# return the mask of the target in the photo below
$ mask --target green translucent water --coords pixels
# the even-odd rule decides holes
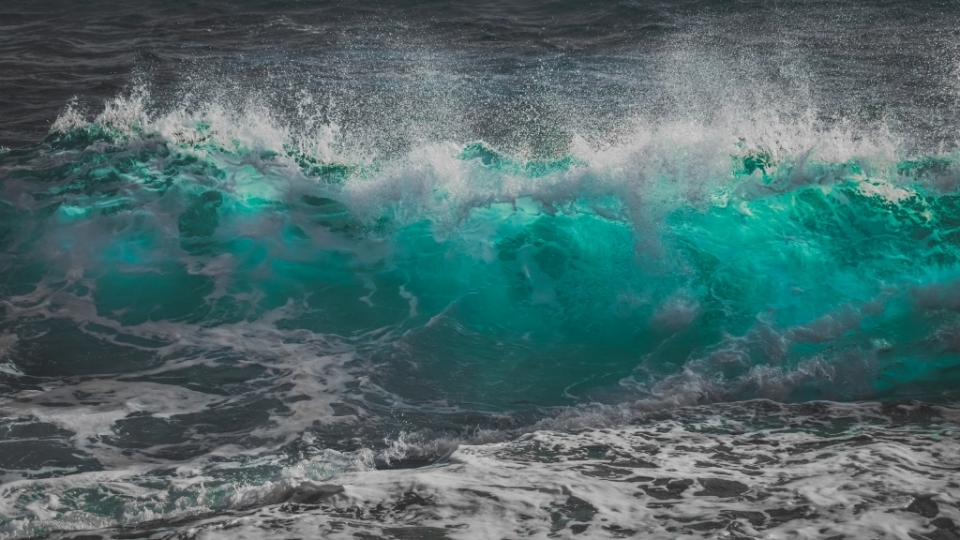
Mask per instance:
[[[693,198],[674,185],[667,166],[656,170],[656,197],[630,190],[630,166],[602,167],[574,155],[532,160],[513,157],[481,143],[442,149],[443,164],[385,159],[353,164],[327,161],[293,149],[225,148],[208,141],[182,143],[155,136],[131,136],[94,124],[53,135],[38,147],[2,155],[4,199],[0,205],[0,287],[5,298],[28,303],[68,295],[92,302],[97,318],[128,328],[169,321],[211,327],[263,320],[294,337],[299,330],[332,337],[354,349],[368,374],[383,390],[405,399],[497,411],[567,404],[585,399],[614,400],[623,392],[657,393],[678,376],[700,384],[700,400],[770,397],[790,400],[906,397],[942,398],[960,383],[960,295],[957,291],[960,196],[941,187],[958,169],[950,157],[928,157],[882,165],[774,158],[770,152],[728,151],[729,161]],[[55,365],[41,353],[12,356],[24,375],[131,372],[151,362],[86,337],[87,322],[67,323]]]

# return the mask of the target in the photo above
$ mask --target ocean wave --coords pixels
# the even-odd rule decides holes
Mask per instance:
[[[632,120],[606,139],[567,133],[545,151],[410,134],[406,143],[384,150],[310,115],[289,119],[252,99],[238,106],[214,100],[169,108],[141,89],[111,101],[94,117],[69,103],[44,142],[0,153],[0,310],[0,382],[6,391],[0,405],[12,441],[34,441],[43,460],[4,463],[4,534],[17,537],[51,530],[136,523],[325,497],[327,483],[347,473],[442,462],[462,444],[499,444],[538,430],[566,431],[630,425],[668,409],[762,398],[783,402],[921,399],[940,403],[956,400],[958,315],[957,156],[949,153],[909,155],[888,129],[819,124],[816,113],[785,117],[729,111],[704,119]]]

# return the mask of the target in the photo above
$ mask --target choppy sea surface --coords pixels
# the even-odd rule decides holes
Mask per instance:
[[[207,539],[765,538],[957,540],[960,536],[960,7],[956,2],[679,1],[647,2],[325,2],[321,1],[79,2],[0,2],[0,537]]]

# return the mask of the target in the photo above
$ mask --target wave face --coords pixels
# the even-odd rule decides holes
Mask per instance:
[[[396,399],[485,412],[575,404],[586,400],[674,394],[674,383],[697,389],[681,398],[691,403],[764,397],[787,401],[916,398],[936,400],[949,396],[957,382],[958,243],[954,230],[960,169],[951,154],[897,159],[876,144],[853,143],[848,156],[820,157],[815,149],[799,154],[748,147],[741,139],[668,127],[633,133],[617,146],[598,149],[574,140],[568,153],[539,158],[515,156],[483,142],[425,144],[400,155],[349,160],[333,153],[306,153],[275,128],[275,140],[238,141],[206,114],[143,117],[141,97],[115,100],[95,122],[71,125],[72,109],[42,145],[4,155],[4,291],[8,316],[8,371],[28,377],[73,376],[172,368],[176,360],[235,355],[230,338],[212,349],[184,335],[252,333],[269,358],[277,337],[303,355],[341,358],[345,372],[363,371],[368,382]],[[65,349],[55,355],[48,334],[60,323]],[[100,347],[119,347],[113,355],[96,354]],[[277,358],[257,363],[275,369]],[[232,114],[228,122],[252,122]]]
[[[960,159],[957,146],[956,10],[949,6],[839,5],[670,2],[654,5],[438,6],[250,5],[211,3],[208,16],[169,6],[50,7],[60,18],[39,21],[29,8],[0,8],[0,18],[19,31],[0,35],[1,89],[24,97],[0,104],[10,114],[0,133],[0,539],[122,526],[187,537],[223,527],[223,513],[240,512],[247,534],[265,536],[250,512],[320,512],[292,527],[338,527],[331,517],[358,507],[355,526],[391,535],[462,535],[450,515],[475,507],[474,534],[498,511],[483,501],[516,498],[503,534],[566,535],[587,530],[613,537],[628,529],[666,538],[709,511],[732,534],[795,533],[823,516],[850,520],[857,500],[885,515],[904,500],[929,514],[930,490],[950,491],[931,460],[956,442],[948,433],[960,383]],[[691,473],[696,454],[751,442],[736,437],[761,430],[795,454],[837,445],[837,454],[816,468],[758,451],[737,484],[757,502],[779,489],[760,467],[792,477],[838,475],[862,498],[810,497],[800,522],[785,525],[773,505],[749,520],[744,505],[703,510],[681,493],[696,481],[710,497],[720,484]],[[613,479],[574,496],[567,486],[581,469],[566,462],[628,459],[661,469],[632,495],[647,512],[685,504],[655,528],[584,525],[620,513]],[[546,457],[534,476],[552,487],[529,497],[507,478],[495,498],[451,488],[526,463],[531,440],[562,446],[572,434],[608,442]],[[890,503],[847,469],[860,458],[861,431],[884,441],[879,454],[925,463]],[[437,483],[430,497],[455,501],[417,522],[417,478]],[[749,427],[710,435],[711,415]],[[903,534],[906,526],[882,520],[870,534]],[[922,426],[899,417],[912,409],[929,412]],[[808,427],[837,415],[847,419],[822,432]],[[658,442],[673,449],[658,458],[641,440]],[[409,468],[467,463],[435,474]],[[44,45],[56,26],[60,48]],[[370,509],[382,498],[390,515]],[[918,521],[910,527],[955,528]]]

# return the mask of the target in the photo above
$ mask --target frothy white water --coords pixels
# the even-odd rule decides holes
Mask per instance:
[[[617,428],[572,432],[538,431],[511,442],[459,447],[446,463],[416,470],[375,470],[342,474],[333,484],[303,483],[296,487],[267,485],[243,496],[263,503],[280,497],[284,502],[245,512],[176,524],[153,523],[136,529],[145,538],[286,538],[320,534],[326,538],[384,537],[389,538],[682,538],[952,538],[960,521],[960,464],[953,452],[957,444],[956,411],[940,407],[814,404],[792,407],[757,401],[740,405],[689,410],[670,418]],[[132,530],[103,530],[104,537],[121,537]]]
[[[50,129],[57,134],[86,129],[112,135],[119,143],[136,147],[147,141],[163,141],[177,151],[210,160],[228,170],[242,169],[216,184],[248,198],[281,199],[306,192],[333,194],[353,215],[375,221],[389,208],[391,218],[403,223],[428,217],[440,226],[452,226],[476,207],[528,198],[553,209],[580,200],[600,201],[616,197],[619,208],[613,211],[645,230],[678,206],[692,204],[703,208],[818,184],[829,184],[850,172],[829,170],[838,165],[855,164],[870,193],[903,199],[916,179],[907,177],[904,187],[888,185],[897,179],[896,160],[906,158],[906,142],[881,121],[868,126],[843,122],[824,123],[814,106],[791,102],[796,112],[784,115],[781,103],[768,102],[764,94],[730,102],[709,113],[691,110],[687,116],[656,117],[637,112],[637,116],[624,118],[616,130],[604,133],[579,132],[573,119],[561,144],[545,154],[504,146],[515,166],[490,168],[462,158],[460,151],[476,137],[436,139],[430,129],[393,134],[406,140],[398,149],[386,150],[366,145],[370,137],[346,136],[341,127],[312,111],[308,95],[293,113],[271,109],[269,97],[252,93],[240,101],[214,96],[159,105],[142,85],[106,103],[102,112],[90,118],[74,103],[67,106]],[[349,166],[343,186],[327,186],[304,174],[296,160],[304,158],[313,163]],[[758,156],[773,175],[775,181],[736,177],[742,156]],[[567,157],[568,164],[531,177],[528,165]],[[263,178],[251,185],[241,166],[255,168]],[[356,128],[372,131],[393,129],[390,125]]]

